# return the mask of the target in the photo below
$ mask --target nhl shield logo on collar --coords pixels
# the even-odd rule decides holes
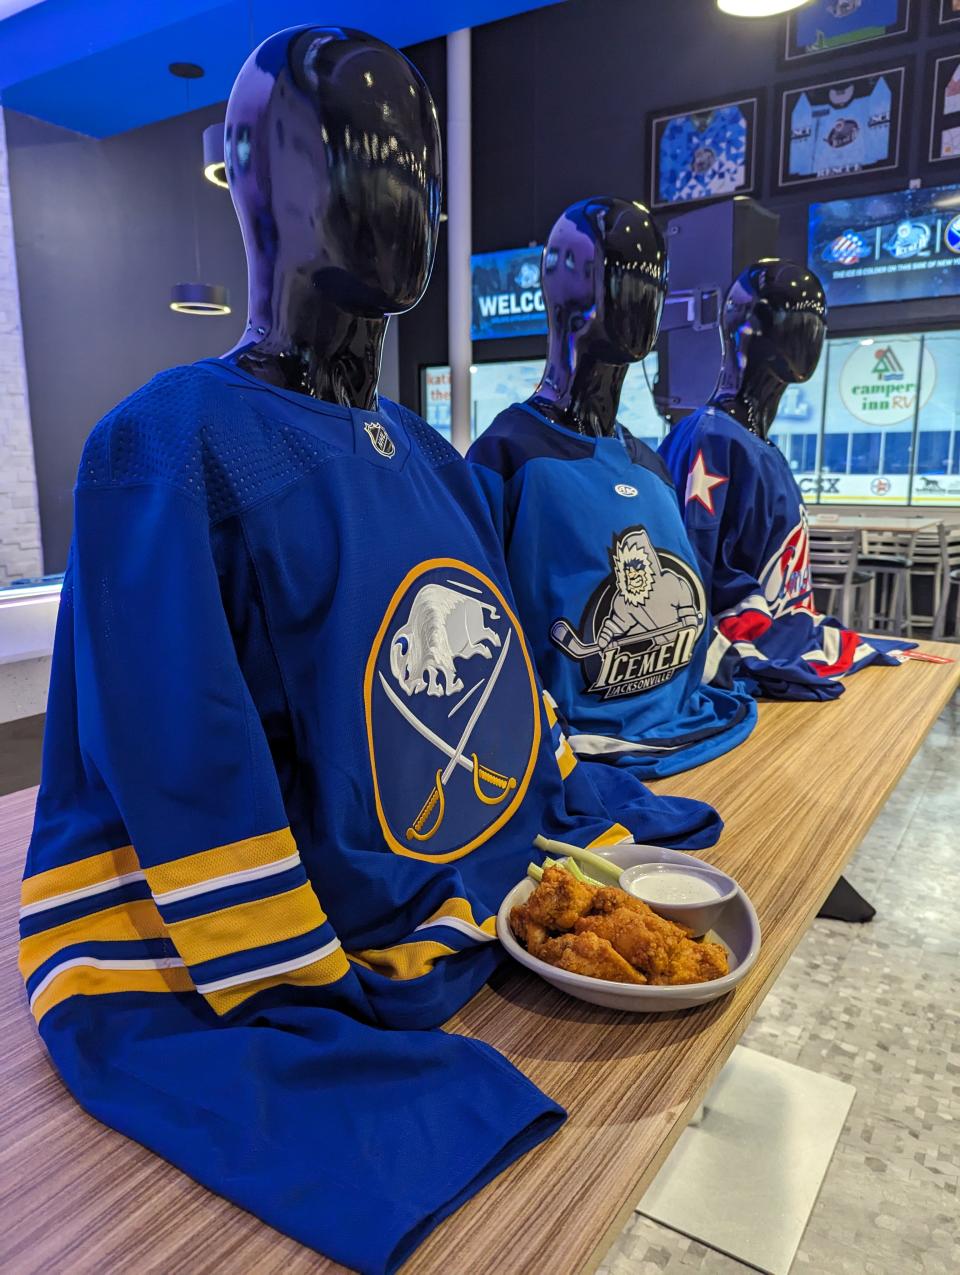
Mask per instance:
[[[377,420],[371,420],[364,423],[363,428],[375,450],[386,459],[392,459],[396,454],[396,447],[385,426]]]

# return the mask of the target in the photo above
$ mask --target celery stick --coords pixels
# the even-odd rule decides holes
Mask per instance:
[[[579,881],[592,887],[604,887],[606,883],[584,873],[575,860],[569,857],[563,861],[563,867]]]
[[[570,856],[561,861],[561,866],[577,880],[585,883],[588,880],[575,861]]]
[[[555,854],[561,853],[580,862],[593,870],[603,880],[613,884],[618,884],[622,869],[602,857],[588,850],[569,844],[537,836],[533,843],[538,849]]]
[[[560,866],[580,882],[593,886],[603,884],[584,873],[575,860],[568,856],[568,857],[561,861]]]
[[[582,883],[596,887],[604,886],[604,882],[586,875],[572,857],[568,856],[561,860],[545,858],[541,867],[532,862],[528,865],[527,876],[539,883],[542,879],[543,873],[547,868],[557,868],[567,872]]]

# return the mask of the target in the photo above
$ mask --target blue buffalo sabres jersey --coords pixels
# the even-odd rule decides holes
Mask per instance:
[[[734,747],[750,733],[756,721],[756,706],[746,691],[720,689],[702,684],[711,631],[704,588],[679,515],[671,481],[656,453],[621,429],[610,438],[579,437],[524,403],[502,412],[468,453],[501,536],[521,619],[546,686],[569,725],[571,746],[579,757],[608,761],[642,775],[661,776],[692,768]]]
[[[639,782],[596,780],[577,764],[540,689],[493,528],[464,461],[418,418],[388,403],[376,412],[349,410],[273,388],[216,359],[162,374],[100,422],[83,451],[76,492],[74,538],[58,622],[41,789],[22,893],[20,965],[40,1032],[66,1081],[86,1109],[289,1234],[359,1271],[392,1271],[439,1219],[558,1123],[563,1113],[488,1047],[431,1029],[474,994],[500,961],[494,915],[505,893],[523,876],[537,833],[587,844],[635,838],[695,847],[715,840],[719,824],[708,806],[653,797]]]
[[[659,449],[672,475],[679,497],[690,542],[694,547],[719,635],[710,659],[733,659],[739,675],[751,681],[759,694],[788,699],[831,699],[843,692],[838,678],[872,663],[898,664],[901,652],[914,643],[862,637],[816,611],[811,581],[807,519],[803,498],[787,462],[776,446],[759,438],[726,413],[711,406],[677,423]]]

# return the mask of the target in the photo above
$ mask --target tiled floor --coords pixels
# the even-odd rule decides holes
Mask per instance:
[[[960,695],[943,714],[858,851],[846,875],[877,908],[877,918],[866,927],[816,920],[764,1003],[742,1044],[854,1084],[858,1092],[794,1264],[791,1275],[956,1275],[960,1270]],[[700,1275],[738,1275],[751,1269],[635,1214],[601,1268],[601,1275],[654,1275],[696,1272]]]

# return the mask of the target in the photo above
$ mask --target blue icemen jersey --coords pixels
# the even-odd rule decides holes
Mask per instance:
[[[704,591],[668,474],[656,453],[622,429],[610,438],[579,437],[525,404],[516,404],[499,415],[468,453],[501,536],[520,616],[544,682],[569,726],[571,746],[579,757],[614,762],[642,775],[661,776],[688,769],[730,750],[750,733],[756,721],[756,706],[747,692],[702,685],[711,631]]]
[[[914,643],[861,637],[816,610],[811,582],[806,511],[802,495],[784,456],[775,445],[762,440],[726,413],[710,406],[678,423],[661,445],[660,453],[672,475],[678,493],[690,542],[696,551],[708,599],[720,636],[710,655],[715,662],[734,650],[738,675],[754,682],[756,692],[779,699],[830,699],[843,692],[837,678],[873,663],[898,664],[899,654]]]
[[[349,410],[273,388],[216,359],[162,374],[109,415],[86,443],[76,489],[75,533],[59,614],[40,797],[22,892],[21,967],[38,1028],[66,1082],[86,1109],[292,1236],[361,1271],[392,1271],[439,1219],[559,1122],[562,1112],[487,1046],[426,1028],[439,1024],[477,990],[500,961],[494,915],[507,890],[523,876],[538,832],[583,844],[632,837],[698,847],[716,840],[719,820],[709,806],[656,798],[629,776],[600,777],[577,765],[542,694],[512,600],[500,546],[466,463],[423,421],[388,403],[378,412]]]

